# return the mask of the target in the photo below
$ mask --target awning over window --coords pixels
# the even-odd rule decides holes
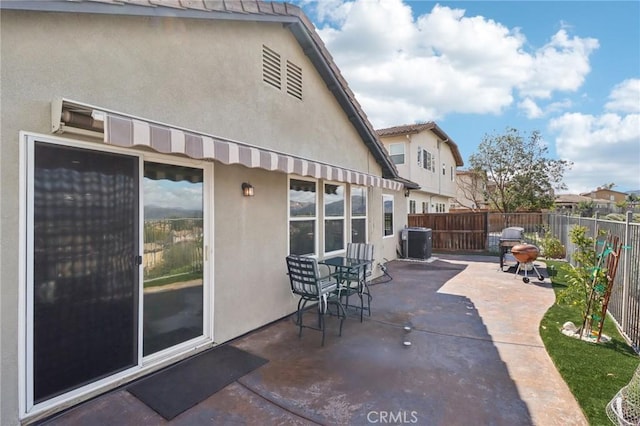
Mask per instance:
[[[259,168],[304,176],[368,186],[374,186],[397,191],[402,190],[402,183],[367,174],[284,154],[199,133],[188,131],[111,113],[104,113],[104,143],[125,147],[146,146],[158,152],[170,154],[182,154],[195,159],[215,160],[227,164],[239,164],[252,168]]]

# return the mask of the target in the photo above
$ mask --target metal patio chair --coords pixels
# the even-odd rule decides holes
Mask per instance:
[[[345,296],[346,300],[345,306],[349,307],[349,295],[356,294],[360,300],[360,318],[362,323],[363,317],[363,312],[367,311],[368,315],[371,316],[371,310],[370,306],[372,298],[368,283],[372,274],[372,268],[374,256],[374,245],[365,243],[347,243],[346,255],[348,258],[369,261],[366,265],[355,273],[348,274],[342,277],[342,284],[341,295]]]
[[[329,305],[336,305],[336,314],[340,319],[340,329],[339,333],[340,337],[342,333],[343,322],[346,316],[346,313],[336,292],[338,285],[335,274],[333,274],[323,277],[319,275],[317,261],[313,258],[295,255],[288,255],[286,260],[292,293],[300,297],[296,314],[296,323],[299,327],[299,337],[301,337],[303,327],[314,329],[322,332],[322,345],[324,345],[325,337],[325,316],[329,313]],[[318,315],[318,326],[316,327],[303,324],[303,313],[308,302],[317,303]]]

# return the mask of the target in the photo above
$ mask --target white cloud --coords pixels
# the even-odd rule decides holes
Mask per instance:
[[[556,150],[560,158],[567,159],[575,163],[571,171],[567,172],[564,180],[571,192],[584,192],[592,189],[596,186],[609,182],[614,182],[618,187],[632,189],[640,188],[640,114],[619,115],[614,113],[607,113],[597,116],[578,113],[567,113],[559,117],[551,120],[549,127],[551,131],[557,134],[556,141]]]
[[[543,110],[530,98],[526,98],[519,102],[517,107],[524,111],[526,116],[531,119],[538,118],[542,117],[544,114]]]
[[[640,113],[640,79],[628,79],[615,86],[609,97],[610,101],[604,107],[609,111],[616,111],[624,113]]]
[[[586,76],[590,71],[589,57],[592,52],[599,47],[598,41],[591,38],[584,39],[577,37],[570,38],[565,30],[561,29],[552,37],[551,41],[534,53],[532,57],[532,69],[527,80],[519,85],[520,92],[526,96],[541,98],[549,98],[554,91],[575,91],[583,84]]]
[[[144,193],[145,205],[170,208],[181,208],[193,210],[202,210],[202,183],[191,183],[187,181],[174,182],[166,179],[156,180],[145,178],[144,183]]]
[[[346,18],[349,14],[351,7],[353,3],[342,0],[325,0],[321,1],[313,0],[301,0],[300,5],[304,7],[311,7],[315,10],[316,20],[320,22],[325,22],[331,25],[340,25]]]
[[[451,113],[500,114],[522,95],[521,107],[533,114],[542,113],[547,109],[536,112],[534,99],[547,98],[557,91],[574,91],[579,88],[590,70],[589,56],[598,46],[597,40],[570,36],[564,28],[551,37],[547,44],[532,53],[525,50],[526,38],[519,28],[509,28],[498,22],[481,16],[465,16],[465,10],[435,5],[430,12],[414,19],[411,8],[400,0],[357,0],[350,2],[331,0],[332,10],[324,1],[312,4],[323,25],[318,31],[374,126],[381,127],[427,120],[438,120]]]
[[[535,119],[544,117],[554,113],[558,113],[566,110],[572,106],[571,100],[567,99],[550,103],[550,104],[541,107],[532,99],[528,97],[518,103],[518,108],[523,111],[526,117],[530,119]]]

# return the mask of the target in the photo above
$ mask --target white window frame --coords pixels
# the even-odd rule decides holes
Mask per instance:
[[[314,220],[314,252],[307,255],[316,258],[318,257],[319,237],[319,201],[320,201],[318,192],[321,182],[317,179],[313,179],[296,176],[289,176],[287,180],[287,253],[291,254],[290,239],[290,223],[297,221],[305,221]],[[291,180],[297,180],[315,183],[316,192],[315,190],[315,208],[314,217],[310,216],[292,217],[290,209],[290,198]]]
[[[326,255],[330,255],[346,251],[347,214],[347,185],[344,183],[340,183],[328,181],[322,181],[322,186],[323,222],[323,252]],[[331,185],[341,187],[343,188],[343,216],[328,216],[326,210],[327,205],[325,201],[326,197],[326,189],[327,185]],[[339,250],[326,251],[326,236],[327,222],[342,220],[343,224],[342,237],[342,248],[338,249]]]
[[[393,195],[383,194],[382,197],[382,211],[383,227],[382,225],[383,233],[383,238],[387,238],[394,237],[395,233],[394,218],[395,203]],[[391,201],[391,233],[387,234],[386,226],[385,211],[385,204],[387,201]]]
[[[391,143],[390,142],[388,151],[393,163],[397,165],[404,165],[406,161],[405,143]],[[397,162],[393,161],[393,157],[395,156],[399,156],[401,155],[402,156],[402,160],[401,162]],[[395,153],[393,152],[395,147],[400,147],[402,151],[401,153]]]
[[[409,200],[409,214],[416,214],[416,201],[414,200]]]
[[[435,173],[436,168],[435,167],[435,155],[433,155],[430,151],[426,149],[422,149],[422,167],[426,170]]]
[[[368,236],[368,217],[369,203],[368,190],[366,186],[362,186],[350,185],[349,202],[349,228],[348,232],[349,236],[349,241],[353,243],[353,220],[364,220],[365,237],[364,240],[365,243],[369,241]],[[353,195],[354,189],[362,190],[364,195],[365,205],[365,210],[364,215],[360,214],[356,215],[353,211]]]

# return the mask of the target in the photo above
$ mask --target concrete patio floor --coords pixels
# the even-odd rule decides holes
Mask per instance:
[[[196,425],[219,424],[301,425],[316,424],[340,425],[392,424],[447,425],[588,425],[577,403],[548,356],[538,333],[541,318],[555,299],[548,279],[541,283],[534,275],[527,285],[513,274],[499,271],[497,257],[436,254],[429,262],[394,261],[387,264],[392,281],[373,285],[372,315],[360,323],[358,315],[351,315],[345,322],[342,337],[338,336],[338,320],[328,317],[325,347],[320,346],[321,333],[306,328],[299,339],[291,316],[235,340],[230,344],[270,360],[267,364],[243,377],[169,422],[122,388],[103,395],[46,421],[46,425]],[[406,325],[413,327],[409,333],[403,329]]]

